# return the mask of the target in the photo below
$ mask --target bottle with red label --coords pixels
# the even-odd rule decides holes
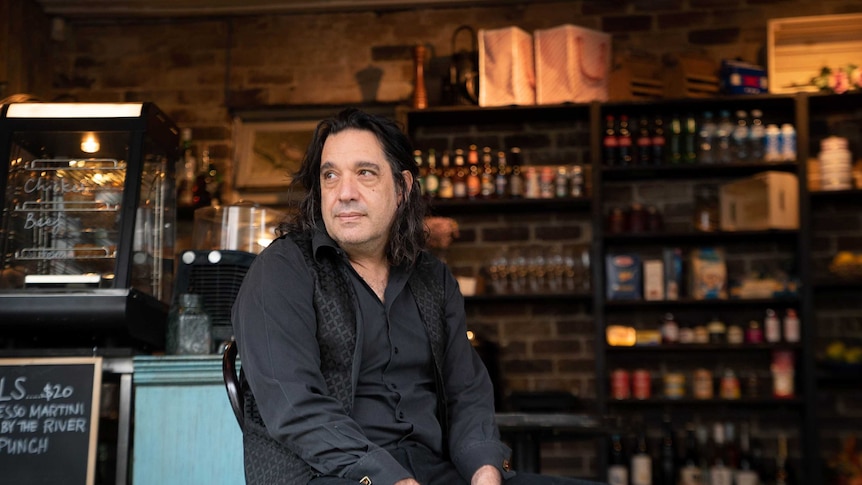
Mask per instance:
[[[639,120],[636,143],[636,159],[635,163],[639,165],[649,165],[653,164],[652,152],[653,140],[652,134],[650,130],[648,117],[642,115]]]
[[[629,119],[627,115],[620,115],[619,128],[617,132],[618,151],[617,149],[619,163],[617,165],[630,166],[633,162],[633,137],[629,125]]]

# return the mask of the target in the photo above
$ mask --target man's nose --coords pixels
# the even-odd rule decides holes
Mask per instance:
[[[353,200],[357,198],[358,192],[357,187],[358,181],[351,175],[346,175],[340,178],[338,189],[338,196],[340,200]]]

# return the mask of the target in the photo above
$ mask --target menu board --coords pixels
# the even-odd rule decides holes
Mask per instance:
[[[51,484],[90,485],[94,484],[102,365],[102,358],[82,358],[0,359],[0,482],[21,485]]]

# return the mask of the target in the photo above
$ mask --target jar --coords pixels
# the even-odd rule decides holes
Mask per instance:
[[[617,369],[612,372],[611,379],[612,382],[611,389],[613,399],[622,400],[630,398],[631,394],[630,379],[629,372],[623,369]]]
[[[696,399],[712,399],[714,395],[714,389],[713,376],[712,372],[706,369],[696,369],[694,372],[693,387],[693,397]]]
[[[628,221],[628,230],[633,233],[642,233],[647,231],[647,222],[648,216],[647,212],[641,204],[637,203],[633,203],[630,207]]]
[[[664,394],[667,399],[680,399],[685,397],[685,375],[680,372],[667,372],[664,377]]]
[[[644,369],[635,369],[632,374],[632,396],[636,399],[642,400],[651,398],[651,379],[649,371]]]
[[[608,215],[606,223],[606,230],[608,234],[623,234],[626,230],[626,225],[627,225],[625,213],[622,208],[616,207],[611,209],[610,213]]]
[[[212,323],[210,318],[203,308],[203,296],[196,294],[184,293],[179,295],[178,305],[170,311],[167,324],[168,328],[166,342],[166,353],[173,355],[202,355],[211,354],[213,345],[212,334]]]
[[[724,399],[735,400],[740,399],[741,393],[739,380],[735,373],[732,369],[726,369],[720,381],[720,396]]]

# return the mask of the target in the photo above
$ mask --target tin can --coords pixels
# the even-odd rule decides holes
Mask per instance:
[[[635,399],[649,399],[651,396],[651,379],[649,371],[644,369],[635,369],[632,374],[632,394]]]
[[[714,396],[714,389],[713,376],[712,372],[706,369],[697,369],[694,371],[693,390],[693,397],[696,399],[712,399]]]
[[[612,398],[620,400],[629,399],[631,395],[630,376],[629,372],[623,369],[615,369],[611,375],[611,388]]]
[[[685,375],[680,372],[667,372],[664,377],[664,394],[667,399],[679,399],[685,397]]]

